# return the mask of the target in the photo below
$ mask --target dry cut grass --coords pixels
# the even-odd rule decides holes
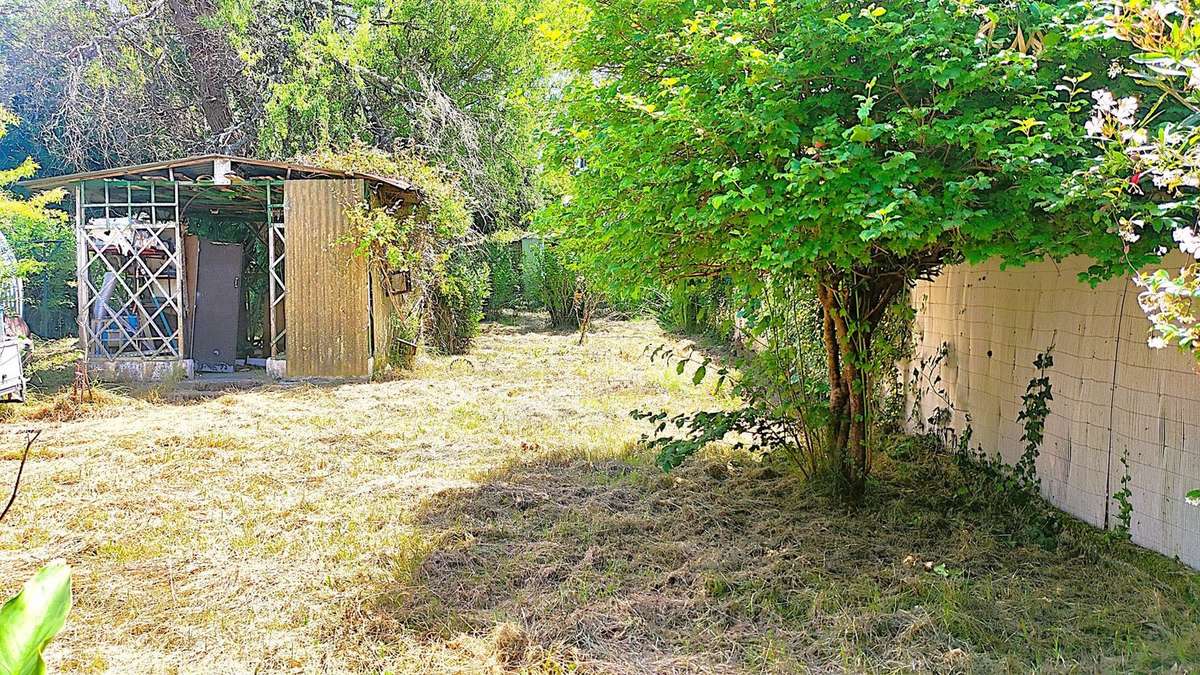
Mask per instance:
[[[87,393],[76,396],[73,387],[76,363],[82,354],[78,348],[78,340],[72,337],[55,340],[35,339],[33,349],[25,368],[28,384],[25,403],[19,404],[7,404],[0,406],[0,422],[23,420],[61,422],[98,414],[106,409],[121,406],[137,405],[137,401],[128,396],[124,388],[97,384]]]
[[[426,359],[410,377],[386,383],[260,389],[182,403],[134,401],[65,422],[21,420],[7,425],[0,475],[13,471],[21,427],[43,428],[18,505],[0,527],[0,589],[14,589],[45,560],[66,556],[76,571],[76,605],[67,627],[48,651],[54,672],[190,673],[571,672],[996,672],[1190,669],[1200,662],[1196,575],[1156,555],[1104,542],[1087,528],[1071,526],[1054,552],[1026,542],[1000,516],[964,513],[955,498],[956,468],[935,457],[888,461],[865,509],[851,514],[788,472],[717,449],[667,476],[633,442],[644,428],[626,415],[634,406],[686,410],[732,403],[641,357],[644,345],[673,340],[647,322],[604,323],[584,347],[528,321],[488,327],[471,357]]]

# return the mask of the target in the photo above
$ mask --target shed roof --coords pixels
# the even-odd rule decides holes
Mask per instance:
[[[177,159],[41,178],[23,181],[18,184],[32,190],[50,189],[88,180],[114,179],[137,180],[176,180],[195,181],[212,180],[217,171],[216,164],[220,161],[229,161],[230,168],[226,175],[233,180],[270,179],[360,178],[370,182],[388,186],[404,191],[417,192],[417,188],[406,180],[372,174],[309,166],[297,163],[258,159],[220,154],[208,154]]]

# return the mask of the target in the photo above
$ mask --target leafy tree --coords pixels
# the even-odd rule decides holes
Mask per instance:
[[[275,50],[292,54],[276,79],[268,84],[261,146],[270,155],[291,155],[313,147],[342,146],[357,140],[385,148],[411,150],[462,175],[481,221],[516,223],[535,203],[532,170],[536,163],[530,136],[542,94],[547,52],[534,47],[545,42],[537,32],[545,18],[542,0],[509,0],[499,3],[486,0],[378,0],[343,7],[317,22],[312,30],[295,32],[281,45],[273,32],[249,41],[256,60]],[[248,11],[262,12],[256,5],[246,5]]]
[[[63,211],[50,208],[65,196],[61,190],[48,191],[31,199],[23,199],[9,190],[12,184],[35,173],[37,165],[33,159],[27,158],[12,169],[0,169],[0,230],[13,248],[17,258],[16,270],[2,270],[28,279],[33,274],[39,275],[39,283],[50,283],[57,292],[52,302],[69,303],[70,299],[66,293],[68,281],[74,278],[74,259],[69,246],[55,246],[50,243],[69,241],[72,236]],[[17,123],[16,117],[0,107],[0,139],[10,126]],[[27,293],[28,299],[35,304],[39,301],[40,293]],[[39,307],[44,311],[51,308]]]
[[[640,284],[648,275],[663,281],[728,276],[750,291],[798,281],[813,287],[820,304],[829,403],[821,441],[842,490],[851,500],[861,499],[871,463],[868,401],[871,341],[887,311],[919,279],[933,278],[944,265],[997,258],[1011,264],[1084,252],[1098,259],[1092,274],[1102,275],[1121,263],[1103,219],[1096,217],[1086,191],[1063,190],[1091,152],[1076,125],[1088,102],[1078,83],[1088,76],[1103,80],[1106,61],[1095,45],[1068,40],[1063,13],[1054,5],[1032,2],[986,4],[948,0],[900,0],[882,5],[811,0],[709,3],[618,0],[592,4],[593,20],[575,44],[579,77],[566,93],[563,116],[553,136],[558,170],[574,172],[567,195],[547,216],[617,286]],[[1128,253],[1134,259],[1151,258],[1155,242],[1141,240]]]
[[[385,0],[316,2],[287,0],[141,0],[101,3],[78,0],[0,0],[0,98],[32,125],[32,134],[12,139],[5,155],[43,154],[38,158],[59,168],[89,168],[216,151],[289,158],[329,147],[348,149],[354,141],[413,153],[462,175],[480,221],[518,223],[537,202],[533,124],[549,83],[545,75],[561,50],[560,25],[572,13],[559,11],[557,0]]]
[[[30,140],[44,148],[55,168],[87,169],[102,164],[131,163],[206,151],[248,152],[255,137],[261,106],[219,21],[215,21],[218,0],[155,0],[97,3],[74,0],[0,0],[0,100],[33,126]]]

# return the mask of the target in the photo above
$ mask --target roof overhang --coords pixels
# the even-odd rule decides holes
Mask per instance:
[[[295,163],[250,158],[219,154],[208,154],[185,158],[21,181],[18,185],[30,190],[44,190],[92,180],[106,180],[208,182],[224,185],[257,180],[294,180],[327,178],[362,179],[375,184],[387,186],[406,192],[419,192],[418,188],[402,178],[316,167]]]

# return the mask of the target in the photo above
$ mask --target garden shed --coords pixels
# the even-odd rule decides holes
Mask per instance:
[[[367,377],[386,361],[390,343],[390,317],[409,289],[408,274],[384,274],[355,251],[352,211],[366,205],[410,209],[421,200],[418,189],[402,179],[287,163],[221,155],[207,155],[33,180],[22,184],[32,190],[66,188],[72,203],[76,244],[79,336],[92,376],[125,380],[156,380],[205,372],[230,373],[261,369],[277,377]]]

